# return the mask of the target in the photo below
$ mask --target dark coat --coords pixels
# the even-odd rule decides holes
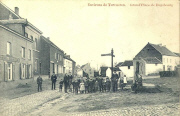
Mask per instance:
[[[52,75],[51,77],[51,81],[54,82],[56,82],[57,78],[57,76],[56,75]]]
[[[39,76],[37,79],[37,84],[42,84],[42,80],[43,81],[41,77]]]

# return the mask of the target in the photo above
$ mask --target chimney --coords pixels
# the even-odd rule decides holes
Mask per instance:
[[[15,12],[18,16],[19,14],[19,8],[17,7],[15,7]]]
[[[161,44],[157,44],[160,46],[162,46],[162,42]]]
[[[48,40],[50,40],[50,37],[47,37]]]

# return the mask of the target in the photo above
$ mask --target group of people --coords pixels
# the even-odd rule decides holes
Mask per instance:
[[[118,91],[118,87],[119,88],[123,89],[126,85],[127,83],[127,79],[126,75],[119,77],[116,73],[114,74],[113,74],[111,78],[107,77],[103,77],[89,78],[87,77],[82,79],[78,78],[74,79],[72,75],[65,74],[63,79],[60,79],[59,86],[59,90],[61,93],[64,86],[64,91],[65,93],[69,92],[67,90],[76,94],[81,93],[86,93],[101,92],[107,92],[111,91],[115,92]],[[56,89],[56,85],[57,77],[53,71],[53,75],[51,76],[52,86],[52,90],[54,90]],[[41,91],[42,91],[42,82],[43,80],[39,74],[39,77],[37,79],[38,88],[38,92]]]
[[[118,87],[122,89],[124,88],[127,83],[127,78],[125,74],[124,76],[119,78],[120,77],[116,74],[113,74],[112,78],[111,79],[108,77],[102,77],[90,78],[86,77],[84,80],[84,78],[80,79],[73,79],[72,75],[69,75],[65,74],[64,79],[61,79],[59,83],[59,91],[63,91],[62,90],[64,84],[64,89],[65,93],[67,93],[67,89],[69,89],[69,91],[75,93],[75,94],[82,93],[91,93],[99,91],[100,92],[107,92],[112,90],[114,92],[118,91]]]

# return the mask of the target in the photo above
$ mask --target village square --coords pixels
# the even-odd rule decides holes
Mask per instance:
[[[30,20],[20,15],[20,11],[25,12],[18,7],[11,4],[14,8],[14,10],[8,6],[8,2],[0,2],[0,89],[0,116],[60,116],[72,115],[77,116],[137,116],[180,116],[180,105],[179,100],[180,96],[180,53],[174,48],[180,44],[164,44],[162,39],[158,36],[162,43],[158,43],[155,39],[151,41],[150,39],[143,43],[143,39],[123,40],[112,40],[113,45],[110,43],[111,39],[105,39],[103,35],[101,40],[92,39],[80,40],[77,35],[83,35],[82,31],[85,29],[83,20],[88,20],[82,16],[74,16],[73,13],[78,14],[79,10],[69,11],[72,16],[67,18],[72,21],[69,25],[70,28],[67,33],[60,38],[55,39],[44,36],[44,32],[30,22]],[[101,28],[103,32],[112,33],[112,36],[116,35],[115,30],[118,28],[114,22],[111,30],[105,29],[99,26],[97,30]],[[100,25],[102,21],[107,19],[96,18],[94,26]],[[30,15],[38,20],[44,14],[40,13]],[[109,13],[108,15],[112,16],[114,21],[117,22],[115,13]],[[92,35],[97,32],[88,31],[84,35]],[[67,32],[61,32],[54,28],[55,33],[63,34]],[[52,25],[58,25],[59,19],[52,23]],[[94,24],[90,21],[89,25],[85,24],[90,28]],[[76,41],[71,39],[71,33],[74,38],[77,36]],[[52,12],[57,10],[49,11],[50,7],[44,10]],[[65,30],[61,23],[61,31]],[[101,38],[101,30],[97,36]],[[52,30],[46,27],[47,32]],[[131,36],[128,31],[125,35]],[[79,22],[73,22],[75,20],[82,20]],[[55,8],[57,4],[52,2]],[[53,16],[53,13],[46,18]],[[121,42],[120,47],[117,45]],[[109,27],[111,27],[110,22]],[[38,3],[42,4],[43,2]]]

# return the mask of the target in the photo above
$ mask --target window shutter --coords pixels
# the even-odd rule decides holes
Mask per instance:
[[[27,66],[29,65],[25,65],[25,78],[27,79],[28,78],[27,73]]]
[[[15,80],[15,77],[14,79],[15,75],[15,64],[13,62],[12,67],[12,80]]]
[[[22,78],[22,73],[21,62],[19,65],[19,74],[21,80]]]
[[[8,81],[8,66],[7,62],[4,62],[5,70],[5,78],[4,76],[5,81]]]

